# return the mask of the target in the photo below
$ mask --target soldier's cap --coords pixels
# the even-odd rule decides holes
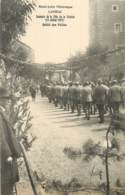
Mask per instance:
[[[12,99],[12,96],[5,87],[0,87],[0,99]]]
[[[117,80],[113,80],[112,83],[112,84],[116,84],[117,82]]]
[[[93,86],[95,86],[95,83],[93,82],[91,82],[91,86],[95,87]]]
[[[68,81],[68,84],[72,84],[73,82],[72,81]]]
[[[85,85],[89,85],[89,81],[87,81],[83,84]]]
[[[78,85],[80,84],[80,83],[78,81],[73,84]]]
[[[103,83],[102,79],[98,79],[98,84],[102,84]]]

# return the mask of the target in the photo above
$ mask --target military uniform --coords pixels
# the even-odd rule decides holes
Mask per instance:
[[[58,89],[58,85],[56,85],[55,88],[55,106],[57,107],[59,102],[59,98]]]
[[[69,111],[71,107],[72,95],[72,83],[69,83],[68,90],[67,94],[68,93],[67,101],[68,111]]]
[[[32,98],[34,101],[36,97],[36,90],[34,86],[30,86],[29,90]]]
[[[70,98],[70,102],[71,112],[74,113],[75,109],[75,100],[76,88],[74,84],[69,88],[69,94],[70,92],[69,96]]]
[[[75,107],[77,111],[78,115],[81,115],[81,102],[82,90],[82,86],[78,84],[76,84],[74,90],[74,101]]]
[[[90,119],[91,109],[92,104],[93,100],[93,92],[91,86],[89,84],[85,84],[87,85],[83,87],[82,94],[82,101],[85,114],[86,118],[89,120]]]
[[[103,123],[104,121],[105,106],[107,101],[107,97],[108,93],[107,95],[107,90],[104,85],[100,83],[100,84],[95,87],[94,92],[94,102],[96,103],[97,107],[99,113],[100,123]]]
[[[120,86],[115,82],[111,88],[110,86],[109,93],[109,101],[111,105],[113,112],[114,113],[119,113],[120,103],[121,105],[122,99],[122,90],[121,86]]]
[[[51,98],[52,89],[52,85],[48,85],[47,88],[47,96],[50,104],[52,101],[52,96]]]
[[[68,102],[68,86],[66,84],[63,89],[63,105],[65,110],[66,110]]]

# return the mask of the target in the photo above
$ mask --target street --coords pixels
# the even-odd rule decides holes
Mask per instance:
[[[32,121],[33,125],[31,129],[32,134],[37,136],[37,140],[33,144],[32,148],[27,154],[29,160],[33,169],[37,172],[40,177],[44,176],[48,180],[58,180],[64,183],[70,182],[72,178],[77,178],[82,185],[90,183],[91,172],[94,166],[96,172],[101,169],[103,172],[102,181],[105,180],[105,175],[104,166],[99,158],[96,158],[89,163],[84,161],[80,158],[73,160],[69,159],[64,153],[63,151],[65,147],[71,147],[75,149],[81,149],[83,144],[90,138],[95,141],[100,141],[104,145],[105,131],[108,126],[108,116],[106,116],[106,122],[103,124],[99,124],[98,121],[97,115],[93,116],[90,121],[85,120],[83,115],[78,118],[77,113],[72,114],[69,112],[59,108],[55,108],[54,104],[49,104],[47,98],[42,98],[38,96],[35,102],[30,102],[31,111],[33,116],[33,120]],[[123,161],[119,163],[117,162],[112,162],[110,168],[110,174],[112,178],[112,182],[115,183],[117,178],[121,178],[122,181],[125,181],[125,176],[122,170],[125,170],[125,164]],[[91,179],[92,184],[96,184],[100,182],[99,176],[95,174]],[[117,168],[120,166],[120,169]]]

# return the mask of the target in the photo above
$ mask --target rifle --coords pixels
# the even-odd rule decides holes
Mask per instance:
[[[30,182],[34,195],[42,195],[41,191],[42,189],[41,188],[41,184],[40,186],[35,178],[34,172],[33,172],[29,163],[27,159],[24,147],[22,143],[20,143],[21,148],[23,156],[23,157],[25,164],[28,175]]]

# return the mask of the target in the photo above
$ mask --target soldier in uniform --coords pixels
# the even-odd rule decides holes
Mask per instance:
[[[33,101],[35,101],[36,95],[36,90],[34,86],[32,84],[29,89],[31,96]]]
[[[92,88],[89,83],[90,82],[85,82],[82,92],[82,99],[85,115],[87,120],[89,120],[90,119],[91,109],[92,104],[93,100],[93,93]]]
[[[55,104],[56,105],[55,101],[56,103],[56,101],[55,97],[56,99],[56,84],[57,83],[53,82],[51,88],[51,102]]]
[[[69,81],[68,86],[68,92],[67,103],[68,111],[69,111],[71,107],[72,95],[72,91],[71,93],[72,89],[72,84],[73,86],[72,82]]]
[[[112,85],[109,90],[109,101],[111,105],[113,112],[113,114],[118,113],[119,113],[120,103],[121,105],[122,99],[122,91],[121,87],[118,83],[117,80],[114,80],[112,83]]]
[[[66,110],[68,102],[68,87],[67,83],[64,83],[63,96],[63,102],[64,110]]]
[[[78,116],[82,115],[81,114],[81,102],[82,90],[82,86],[78,83],[80,82],[76,82],[75,84],[74,95],[75,102],[74,102],[76,110],[77,110]]]
[[[98,80],[98,85],[95,87],[94,92],[94,102],[96,103],[99,114],[100,121],[98,122],[103,123],[104,121],[105,106],[106,105],[108,94],[107,90],[103,84],[103,83],[101,79]]]
[[[75,109],[75,102],[76,98],[75,100],[76,87],[74,83],[73,82],[70,88],[70,101],[71,113],[74,113]]]
[[[52,89],[52,84],[51,83],[47,85],[47,94],[46,94],[48,98],[50,104],[52,101],[51,93]]]
[[[41,97],[44,97],[45,95],[45,84],[41,82],[39,89],[40,89]]]
[[[58,95],[58,103],[60,106],[60,108],[63,108],[62,100],[63,94],[63,87],[60,82],[58,85],[57,91]]]
[[[56,84],[55,87],[55,107],[57,107],[59,102],[58,99],[58,84]]]
[[[12,195],[13,193],[13,188],[15,184],[19,179],[17,163],[16,161],[21,155],[21,149],[19,144],[16,138],[12,128],[5,112],[6,111],[6,107],[7,101],[10,97],[6,89],[2,87],[0,87],[0,137],[1,155],[1,194],[4,195]]]

